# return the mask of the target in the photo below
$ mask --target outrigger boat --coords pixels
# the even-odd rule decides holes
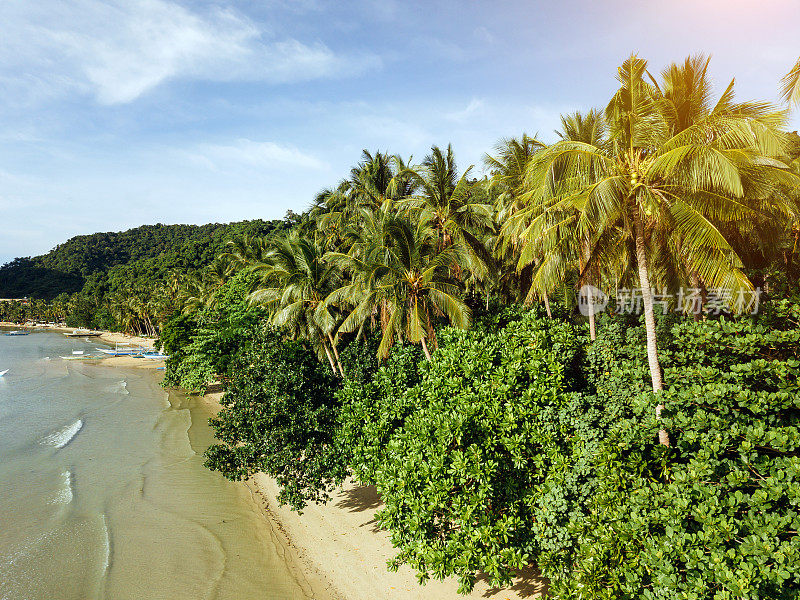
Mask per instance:
[[[117,343],[114,349],[106,348],[96,348],[97,351],[109,356],[142,356],[148,349],[138,346],[132,346],[128,344],[124,344]]]
[[[9,336],[24,336],[29,335],[29,332],[16,330],[18,331],[13,331],[5,333],[4,335]]]
[[[7,372],[8,374],[9,369],[5,369],[7,370],[0,371],[0,377],[3,377]]]
[[[76,329],[71,332],[64,333],[65,336],[70,337],[76,337],[97,336],[102,335],[102,332],[98,331],[94,331],[86,329]]]

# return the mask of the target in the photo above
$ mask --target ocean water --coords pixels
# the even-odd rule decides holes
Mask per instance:
[[[149,372],[61,360],[73,350],[92,351],[97,343],[71,339],[50,331],[17,337],[0,336],[0,370],[10,369],[0,380],[0,600],[183,599],[303,599],[315,596],[308,582],[259,509],[247,487],[229,482],[202,467],[202,453],[213,440],[207,421],[210,412],[199,399],[162,390]]]

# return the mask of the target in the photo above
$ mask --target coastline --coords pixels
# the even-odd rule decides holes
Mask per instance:
[[[492,588],[481,578],[469,595],[458,595],[456,579],[450,578],[443,581],[431,580],[425,585],[420,585],[412,569],[405,564],[396,572],[388,571],[386,564],[396,553],[391,543],[389,533],[376,527],[375,514],[382,504],[373,486],[360,486],[350,480],[333,493],[330,501],[324,505],[310,504],[301,515],[286,506],[280,506],[276,499],[277,483],[265,474],[258,474],[244,483],[260,499],[258,503],[265,517],[282,537],[285,545],[293,550],[308,575],[327,581],[329,592],[343,600],[373,600],[378,597],[402,600],[425,600],[433,597],[439,600],[522,600],[541,596],[546,586],[533,567],[514,580],[511,588],[502,589]],[[221,410],[222,391],[214,391],[200,398],[215,413]]]
[[[153,348],[155,344],[155,338],[132,336],[119,332],[102,331],[99,336],[92,336],[105,343],[112,345],[118,343],[130,344],[149,348]],[[78,329],[73,327],[63,327],[52,325],[22,325],[14,323],[1,321],[0,327],[9,328],[20,330],[24,329],[31,330],[49,331],[59,333],[70,333]]]

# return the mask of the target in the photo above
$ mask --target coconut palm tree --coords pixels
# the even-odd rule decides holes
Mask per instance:
[[[416,191],[401,203],[413,213],[413,218],[423,223],[437,234],[439,250],[454,244],[461,245],[467,252],[467,258],[464,262],[471,270],[486,274],[493,266],[492,254],[481,242],[481,234],[492,227],[492,207],[489,202],[486,187],[476,180],[470,180],[471,166],[459,177],[452,146],[448,146],[444,152],[439,146],[434,146],[419,168],[408,168],[399,175],[407,177]]]
[[[528,206],[529,195],[524,188],[524,181],[528,162],[533,155],[546,146],[534,137],[523,134],[520,139],[512,138],[502,140],[496,145],[494,154],[484,155],[484,165],[490,171],[489,194],[494,196],[494,230],[498,232],[493,241],[493,253],[497,268],[493,270],[496,278],[496,287],[504,290],[507,297],[515,296],[520,302],[529,299],[532,265],[517,269],[520,251],[520,232],[514,228],[526,229],[527,223],[520,216]],[[548,316],[551,316],[548,292],[545,291],[542,296]],[[511,291],[517,289],[516,293]]]
[[[529,165],[528,183],[546,204],[579,210],[579,228],[592,232],[593,241],[614,230],[631,247],[643,299],[648,359],[653,390],[658,394],[663,388],[657,345],[651,274],[654,255],[680,247],[682,261],[711,285],[736,289],[752,289],[741,269],[741,261],[708,216],[741,214],[746,191],[764,192],[758,186],[765,181],[785,177],[782,168],[772,158],[781,154],[785,141],[777,129],[783,122],[782,116],[767,105],[746,104],[741,112],[731,111],[733,93],[731,84],[716,105],[725,108],[676,133],[671,129],[669,107],[646,70],[647,62],[633,55],[618,69],[619,88],[604,112],[607,134],[604,144],[560,140],[534,156]],[[662,444],[670,443],[666,431],[661,431],[659,437]],[[659,403],[655,413],[660,417],[663,406]]]
[[[307,340],[320,355],[324,352],[334,373],[344,374],[333,333],[337,324],[330,307],[324,301],[329,292],[340,284],[337,268],[324,260],[324,252],[320,244],[294,233],[275,241],[266,262],[253,265],[254,272],[260,275],[260,282],[249,297],[250,303],[266,305],[271,311],[271,321],[274,325],[285,328],[293,338]]]
[[[464,328],[469,326],[471,313],[460,297],[460,289],[452,274],[453,267],[465,259],[465,252],[461,244],[453,243],[442,249],[437,233],[425,222],[412,220],[407,216],[387,215],[380,225],[382,238],[350,255],[335,253],[330,255],[329,260],[353,272],[353,283],[330,293],[326,304],[349,304],[354,306],[339,328],[343,333],[359,330],[375,313],[379,315],[382,337],[378,352],[379,357],[386,358],[392,345],[397,341],[407,340],[421,345],[427,359],[432,359],[428,341],[436,348],[433,320],[438,316],[443,316],[453,325]]]

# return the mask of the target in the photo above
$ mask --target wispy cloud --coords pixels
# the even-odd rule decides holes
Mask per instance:
[[[311,169],[316,171],[329,169],[327,163],[292,146],[279,144],[268,141],[258,141],[242,138],[230,144],[202,144],[196,150],[189,153],[190,159],[194,162],[215,169],[246,166],[269,170],[291,168]]]
[[[467,106],[464,109],[444,114],[446,119],[457,122],[462,122],[483,112],[485,108],[485,102],[481,99],[475,99],[477,98],[471,100]]]
[[[170,0],[68,0],[64,2],[30,2],[26,0],[9,0],[0,5],[0,18],[7,33],[0,41],[0,77],[35,94],[52,95],[71,89],[93,94],[101,104],[129,103],[166,81],[177,79],[221,81],[246,80],[279,83],[354,75],[380,66],[380,58],[367,53],[340,55],[321,42],[306,43],[291,37],[284,37],[255,23],[233,9],[212,8],[204,12],[193,11]]]

